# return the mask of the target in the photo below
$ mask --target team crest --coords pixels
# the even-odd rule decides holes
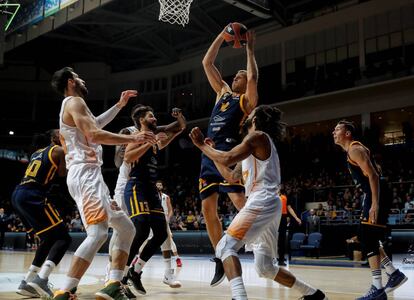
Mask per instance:
[[[228,102],[223,102],[221,105],[220,110],[221,112],[225,112],[229,107],[230,103]]]

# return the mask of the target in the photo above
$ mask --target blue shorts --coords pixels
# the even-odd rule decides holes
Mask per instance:
[[[45,191],[31,185],[20,185],[15,188],[12,197],[12,203],[13,207],[22,219],[25,226],[31,226],[26,230],[33,229],[36,234],[40,236],[45,233],[51,230],[66,230],[64,226],[63,221],[58,212],[53,206],[52,204],[47,202]]]
[[[231,184],[226,181],[221,177],[211,177],[213,176],[205,178],[199,178],[199,189],[200,199],[203,200],[214,193],[244,193],[244,187],[241,183]]]
[[[155,187],[152,183],[144,184],[135,180],[130,179],[127,184],[125,188],[124,196],[124,200],[128,211],[128,214],[131,219],[140,218],[147,218],[148,215],[159,215],[165,218],[164,213],[158,193]]]

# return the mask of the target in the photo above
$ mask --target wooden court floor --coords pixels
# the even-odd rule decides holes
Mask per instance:
[[[197,257],[183,256],[183,267],[178,275],[183,287],[179,289],[173,289],[163,284],[161,279],[163,274],[163,259],[156,255],[144,268],[143,283],[148,295],[136,297],[139,299],[154,300],[163,299],[170,300],[174,299],[181,300],[194,299],[198,300],[217,299],[232,299],[228,283],[224,282],[216,288],[210,288],[209,282],[213,274],[214,266],[206,256]],[[336,300],[354,299],[364,293],[370,285],[370,273],[368,268],[360,268],[294,265],[287,267],[298,277],[325,291],[330,300]],[[33,252],[22,252],[0,251],[0,300],[25,299],[14,292],[20,281],[23,277],[33,258]],[[257,278],[251,258],[242,258],[243,275],[249,298],[253,300],[276,299],[297,299],[301,296],[295,291],[281,286],[271,281]],[[88,300],[95,299],[94,293],[102,287],[107,259],[106,255],[98,255],[95,259],[80,284],[78,298]],[[399,265],[398,260],[394,258],[396,265],[410,278],[404,285],[389,295],[389,299],[401,300],[414,299],[414,265],[402,263],[403,256]],[[69,266],[72,254],[67,254],[51,276],[50,280],[56,289],[59,287]]]

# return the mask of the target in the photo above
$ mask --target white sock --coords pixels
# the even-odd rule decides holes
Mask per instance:
[[[387,274],[391,275],[393,273],[397,270],[393,265],[392,261],[390,260],[388,256],[386,256],[381,260],[381,264],[385,269]]]
[[[381,289],[383,286],[382,287],[382,282],[381,269],[371,270],[372,274],[372,283],[377,289]]]
[[[171,269],[171,257],[169,258],[164,258],[165,272],[165,274],[169,274],[169,273]]]
[[[62,287],[62,290],[67,291],[69,291],[74,288],[78,286],[80,280],[79,279],[66,276],[65,280],[64,278],[64,283]]]
[[[308,284],[301,280],[297,278],[296,278],[295,282],[292,287],[294,289],[298,290],[301,294],[305,296],[314,294],[317,290]]]
[[[31,282],[33,280],[40,270],[40,267],[34,266],[36,265],[31,265],[29,268],[28,272],[25,277],[24,280],[27,282]]]
[[[39,275],[40,278],[44,279],[48,279],[48,278],[50,274],[56,266],[54,262],[49,260],[46,260],[42,266],[40,271],[38,275]]]
[[[111,267],[111,262],[109,261],[106,266],[105,273],[105,277],[104,281],[105,283],[109,281],[109,275]]]
[[[128,266],[125,266],[123,273],[123,277],[126,277],[128,272],[129,268]]]
[[[124,270],[120,270],[115,269],[111,270],[110,269],[109,276],[109,281],[121,281],[123,277]]]
[[[140,258],[139,257],[134,266],[134,268],[135,272],[140,273],[145,265],[147,263],[144,261]]]
[[[230,280],[231,291],[232,293],[232,298],[236,300],[247,300],[247,294],[244,286],[243,281],[241,276],[240,276]]]

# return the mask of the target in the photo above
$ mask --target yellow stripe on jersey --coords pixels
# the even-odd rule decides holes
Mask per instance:
[[[47,205],[52,213],[56,219],[57,221],[61,220],[60,216],[57,210],[52,207],[50,203],[47,203]]]
[[[52,225],[56,223],[53,219],[51,215],[49,213],[45,207],[44,209],[45,213],[49,219],[52,224]]]
[[[55,145],[51,147],[48,152],[48,157],[50,161],[55,168],[58,168],[58,165],[53,161],[52,157],[52,153],[55,148],[59,146]]]
[[[39,235],[49,230],[63,222],[63,220],[58,221],[60,222],[55,223],[52,225],[40,231],[36,232],[37,235]]]
[[[134,215],[134,208],[132,200],[132,197],[130,197],[130,203],[131,211],[131,215]]]
[[[241,109],[245,116],[249,115],[248,114],[245,109],[244,103],[245,95],[246,94],[242,94],[240,97],[239,104]]]
[[[199,190],[199,192],[202,192],[214,185],[219,185],[219,183],[212,183],[207,186]]]

